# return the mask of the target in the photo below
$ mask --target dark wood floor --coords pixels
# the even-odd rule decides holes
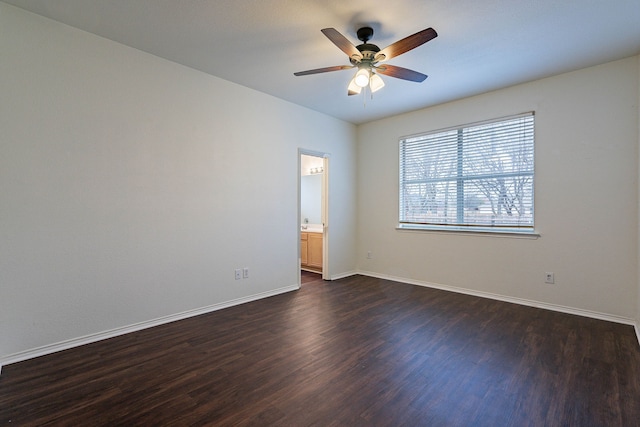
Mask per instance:
[[[322,274],[303,270],[301,272],[301,283],[304,284],[316,281],[322,280]]]
[[[192,425],[269,426],[640,426],[640,350],[633,327],[474,297],[359,276],[329,282],[314,281],[293,292],[7,366],[0,377],[0,425],[127,426]]]

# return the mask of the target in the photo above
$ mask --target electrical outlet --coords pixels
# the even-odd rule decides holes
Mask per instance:
[[[546,272],[545,275],[545,283],[552,284],[554,284],[554,273],[552,272]]]
[[[240,269],[235,269],[235,280],[240,280],[242,277],[242,270]]]
[[[367,253],[367,259],[372,259],[372,253],[373,252],[369,251]]]
[[[249,278],[249,269],[250,268],[246,267],[242,269],[243,277],[245,279]]]

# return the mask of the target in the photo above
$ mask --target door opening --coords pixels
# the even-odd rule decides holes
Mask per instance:
[[[299,285],[313,277],[321,277],[325,280],[329,280],[329,257],[328,196],[329,154],[306,150],[299,149],[298,200],[298,226],[299,234],[298,255]]]

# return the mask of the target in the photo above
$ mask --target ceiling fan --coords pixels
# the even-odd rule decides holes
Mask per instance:
[[[425,29],[392,44],[381,50],[377,45],[368,43],[375,31],[370,27],[363,27],[357,30],[357,36],[363,43],[355,47],[345,36],[333,28],[326,28],[321,30],[324,35],[340,49],[347,54],[352,65],[334,66],[298,72],[294,72],[294,76],[301,76],[336,71],[357,68],[358,70],[350,82],[348,88],[348,95],[355,95],[360,93],[363,88],[369,86],[372,93],[384,87],[384,82],[379,74],[415,82],[421,82],[426,79],[427,75],[408,69],[387,64],[378,64],[394,57],[398,56],[423,44],[437,37],[437,32],[432,28]]]

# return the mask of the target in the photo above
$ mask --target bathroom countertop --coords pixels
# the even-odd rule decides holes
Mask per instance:
[[[301,231],[304,232],[319,233],[323,233],[323,227],[321,226],[309,225],[305,230],[301,225]]]

